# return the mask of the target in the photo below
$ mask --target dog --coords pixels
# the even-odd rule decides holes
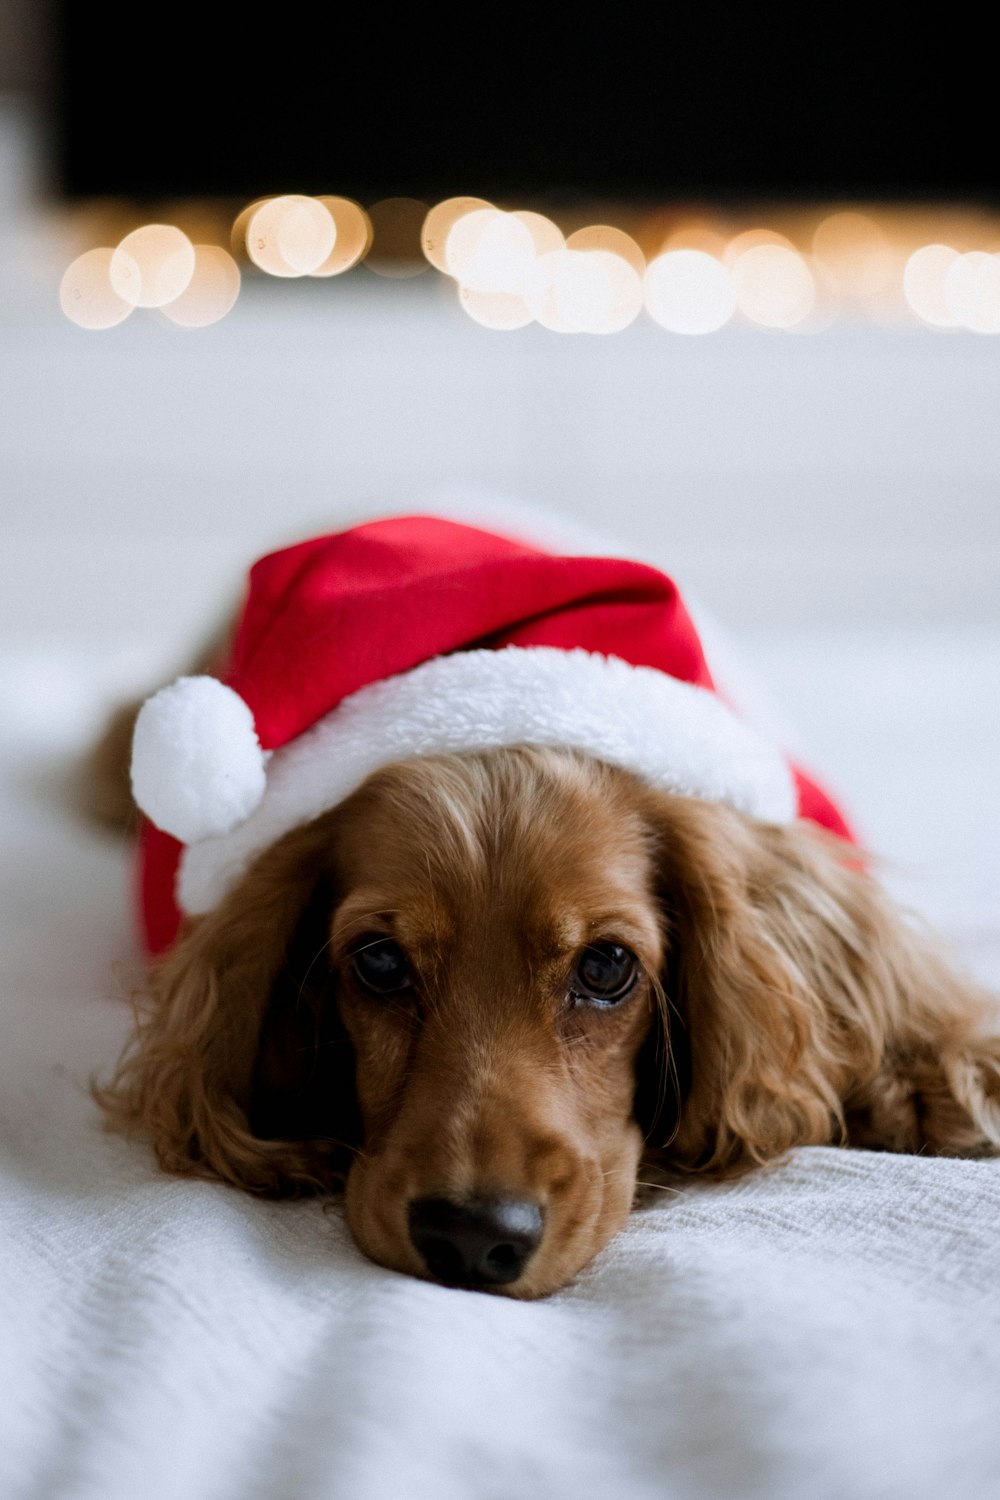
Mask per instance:
[[[225,834],[224,885],[196,900],[152,968],[133,1039],[98,1099],[116,1127],[145,1135],[166,1171],[206,1175],[268,1197],[343,1191],[347,1221],[359,1248],[382,1266],[444,1284],[536,1299],[569,1284],[620,1229],[648,1172],[734,1175],[775,1162],[795,1146],[837,1144],[895,1151],[979,1155],[1000,1149],[1000,1021],[994,999],[954,971],[933,940],[892,905],[853,843],[801,816],[780,822],[716,796],[675,790],[576,744],[512,742],[385,757],[350,790],[251,849],[235,871]],[[123,754],[137,711],[119,714],[91,768],[99,806],[124,812]],[[479,671],[492,646],[457,665]]]

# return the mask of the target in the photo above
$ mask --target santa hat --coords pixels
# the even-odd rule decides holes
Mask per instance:
[[[676,793],[717,800],[771,822],[807,815],[845,834],[845,823],[822,792],[789,762],[778,746],[733,711],[716,690],[698,633],[673,581],[651,566],[619,558],[561,555],[510,537],[428,515],[374,521],[272,553],[254,565],[225,678],[185,677],[150,698],[138,714],[131,775],[136,802],[149,820],[142,851],[142,913],[147,944],[155,953],[172,943],[182,914],[198,916],[220,903],[256,858],[286,833],[339,804],[379,767],[411,756],[521,744],[574,747]]]

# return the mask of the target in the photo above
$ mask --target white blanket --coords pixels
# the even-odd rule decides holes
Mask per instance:
[[[338,1207],[260,1203],[229,1188],[161,1176],[143,1147],[103,1133],[85,1085],[91,1071],[107,1069],[129,1027],[124,997],[136,976],[128,916],[128,864],[119,846],[76,823],[61,799],[65,743],[53,732],[51,702],[87,698],[79,661],[14,663],[1,672],[4,857],[1,868],[0,1051],[0,1493],[4,1500],[333,1500],[587,1500],[591,1497],[759,1497],[763,1500],[996,1500],[1000,1482],[1000,1165],[803,1149],[782,1166],[729,1186],[693,1184],[634,1213],[626,1229],[570,1289],[535,1305],[424,1284],[370,1265],[353,1246]],[[972,846],[979,837],[999,732],[970,693],[964,785]],[[969,958],[1000,982],[998,924],[983,913],[961,931]],[[852,650],[858,763],[879,761],[879,717],[867,719]],[[937,686],[944,692],[955,666],[942,657]],[[872,664],[870,705],[881,690]],[[927,689],[926,661],[912,679]]]

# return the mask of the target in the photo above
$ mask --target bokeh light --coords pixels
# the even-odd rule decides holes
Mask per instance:
[[[605,335],[619,332],[634,322],[644,307],[643,277],[625,257],[609,250],[594,249],[569,253],[584,254],[592,265],[599,268],[610,289],[610,301],[603,297],[593,317],[589,317],[584,331]]]
[[[621,229],[605,224],[595,224],[580,229],[567,236],[566,247],[571,250],[610,253],[624,260],[640,279],[645,274],[646,266],[645,256],[634,238]]]
[[[948,269],[944,281],[944,297],[946,305],[958,324],[971,331],[983,334],[1000,334],[1000,256],[980,251],[973,251],[957,257]]]
[[[903,284],[906,301],[914,313],[927,324],[940,328],[955,328],[959,323],[945,301],[945,279],[952,265],[959,257],[959,252],[948,245],[935,243],[923,246],[909,256],[904,271]]]
[[[729,238],[720,222],[701,216],[684,215],[678,218],[674,215],[668,225],[657,225],[655,219],[640,237],[644,242],[655,243],[655,253],[649,252],[650,260],[662,253],[674,250],[699,250],[719,260],[723,258]]]
[[[536,259],[535,241],[529,229],[517,215],[493,209],[481,209],[465,215],[454,224],[449,234],[445,254],[449,273],[463,285],[474,291],[519,294]]]
[[[585,333],[611,313],[613,293],[606,276],[595,263],[591,263],[583,252],[562,250],[540,255],[535,263],[525,291],[525,300],[539,324],[553,333]]]
[[[107,202],[88,209],[88,238],[118,245],[72,263],[59,294],[67,314],[84,327],[112,327],[133,307],[174,310],[172,321],[196,328],[217,320],[239,295],[238,271],[221,249],[228,235],[233,249],[273,276],[331,278],[361,262],[385,277],[413,277],[431,266],[457,283],[459,306],[484,327],[509,331],[536,322],[553,331],[604,334],[626,328],[646,306],[652,320],[670,331],[701,335],[723,327],[733,316],[766,329],[814,334],[838,320],[893,328],[925,326],[1000,334],[1000,212],[976,205],[798,205],[772,206],[763,225],[743,210],[672,205],[623,212],[621,223],[583,221],[579,206],[563,206],[577,227],[567,233],[538,209],[503,208],[474,195],[455,196],[431,207],[404,197],[382,199],[368,209],[347,197],[288,195],[256,199],[234,217],[225,202],[179,201],[159,205],[163,221],[136,229],[128,204]]]
[[[815,300],[815,288],[811,272],[803,257],[787,244],[766,242],[754,244],[737,255],[730,268],[737,304],[744,315],[761,326],[778,329],[788,329],[804,322],[812,310]]]
[[[825,217],[815,229],[812,242],[813,251],[837,277],[850,281],[865,295],[877,293],[885,286],[893,272],[893,254],[888,236],[870,215],[854,210],[841,210]]]
[[[483,199],[469,196],[455,196],[433,206],[426,215],[421,228],[421,246],[427,259],[434,268],[441,272],[450,274],[445,256],[446,245],[450,231],[459,218],[478,210],[491,209],[495,206]]]
[[[577,331],[563,310],[561,293],[561,281],[569,254],[563,247],[546,253],[536,259],[526,283],[524,299],[535,321],[550,331],[566,333]]]
[[[488,226],[495,220],[507,217],[492,204],[472,209],[455,217],[448,231],[443,252],[444,272],[463,283],[465,267],[472,265],[478,252],[480,241]],[[533,242],[525,230],[529,244]]]
[[[739,231],[728,240],[719,258],[730,270],[741,256],[751,250],[766,246],[783,248],[794,252],[795,247],[788,237],[776,230],[761,225]]]
[[[265,201],[251,214],[246,233],[247,253],[255,264],[269,275],[284,278],[302,277],[321,266],[333,250],[336,239],[336,226],[328,209],[316,199],[300,195],[283,195]]]
[[[126,235],[115,249],[111,259],[109,275],[112,287],[121,298],[135,307],[159,308],[174,300],[185,290],[194,272],[195,260],[194,248],[188,237],[176,226],[156,223],[143,226]]]
[[[711,333],[724,326],[736,311],[736,296],[732,278],[724,265],[712,255],[700,250],[671,250],[654,259],[648,267],[644,281],[646,307],[653,320],[669,331],[690,335]]]
[[[552,220],[539,212],[528,210],[515,210],[513,215],[528,231],[532,240],[536,258],[555,250],[562,248],[565,242],[562,232]]]
[[[265,203],[269,201],[269,197],[261,197],[247,204],[239,213],[232,224],[230,234],[230,246],[233,255],[237,257],[248,255],[247,234],[251,220],[258,209]]]
[[[613,287],[606,269],[596,256],[585,252],[565,250],[555,253],[553,293],[558,311],[572,332],[595,332],[602,328],[612,315],[614,302]]]
[[[333,249],[321,264],[308,273],[311,277],[326,278],[338,275],[351,268],[363,258],[369,249],[372,238],[371,221],[363,208],[353,200],[337,196],[320,196],[317,200],[329,213],[335,225],[336,235]]]
[[[77,257],[66,270],[62,278],[59,291],[60,306],[67,317],[81,328],[92,330],[108,329],[122,322],[133,310],[133,304],[120,296],[111,284],[110,271],[114,250],[108,246],[89,250]]]
[[[241,278],[238,266],[225,249],[215,245],[195,245],[195,269],[189,284],[179,297],[162,308],[162,313],[178,326],[190,329],[207,327],[218,321],[230,311],[239,294]]]
[[[571,249],[567,247],[546,253],[535,262],[525,290],[525,302],[536,320],[550,331],[601,334],[619,331],[632,322],[641,310],[643,299],[641,279],[624,258],[607,251]]]

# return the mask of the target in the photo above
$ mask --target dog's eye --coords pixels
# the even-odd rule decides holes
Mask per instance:
[[[598,942],[587,947],[577,959],[571,983],[571,993],[575,999],[606,1005],[614,1004],[625,998],[633,989],[640,971],[639,960],[629,949],[612,942]]]
[[[409,987],[411,981],[409,967],[405,956],[398,943],[391,939],[370,935],[361,939],[350,953],[355,973],[365,988],[379,994],[388,994]]]

